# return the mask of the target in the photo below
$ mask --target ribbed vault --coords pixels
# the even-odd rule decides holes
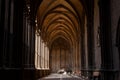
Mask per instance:
[[[82,13],[84,13],[83,8],[79,0],[68,0],[70,1],[66,0],[43,0],[41,4],[38,9],[37,16],[36,15],[37,21],[38,27],[37,27],[40,31],[41,36],[44,42],[46,42],[50,50],[51,50],[52,47],[53,49],[53,45],[55,45],[58,41],[58,43],[63,41],[63,46],[66,47],[70,46],[69,47],[67,51],[72,53],[71,57],[74,54],[74,57],[72,58],[77,59],[73,61],[73,67],[78,67],[81,65],[76,63],[79,61],[80,64],[80,60],[76,57],[79,55],[80,55],[80,44],[79,44],[80,42],[81,28],[83,24],[82,20],[83,21],[84,21],[83,18],[84,14]],[[67,46],[65,45],[64,44],[67,44]]]

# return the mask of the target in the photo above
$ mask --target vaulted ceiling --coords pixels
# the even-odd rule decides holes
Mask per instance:
[[[43,0],[39,7],[37,11],[37,17],[36,15],[38,25],[38,29],[40,29],[41,35],[45,42],[46,41],[50,47],[53,42],[58,40],[62,38],[65,41],[70,45],[72,46],[74,44],[78,41],[79,41],[81,32],[81,27],[83,26],[84,22],[84,18],[85,12],[83,7],[80,1],[78,0]]]

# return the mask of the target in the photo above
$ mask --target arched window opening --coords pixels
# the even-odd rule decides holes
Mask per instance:
[[[45,70],[47,69],[48,71],[49,67],[49,49],[46,42],[44,42],[44,41],[40,35],[40,30],[38,30],[38,28],[36,28],[35,35],[35,67],[36,69]],[[37,27],[38,25],[37,24],[37,20],[35,20],[36,26]]]

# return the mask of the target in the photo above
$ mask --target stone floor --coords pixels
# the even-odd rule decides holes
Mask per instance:
[[[37,80],[87,80],[89,79],[84,79],[80,77],[74,75],[62,74],[53,73],[53,74],[47,76],[43,78]]]

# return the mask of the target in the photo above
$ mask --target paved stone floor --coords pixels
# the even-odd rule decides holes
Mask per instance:
[[[80,77],[66,74],[60,74],[54,73],[52,74],[38,80],[86,80],[88,79],[83,79]]]

